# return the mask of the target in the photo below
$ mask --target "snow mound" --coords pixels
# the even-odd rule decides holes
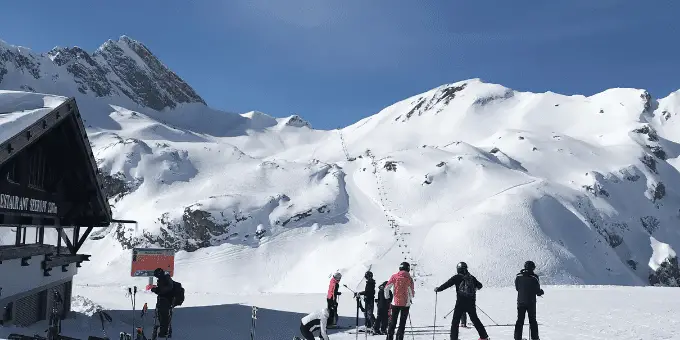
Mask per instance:
[[[672,258],[676,257],[676,253],[671,246],[665,243],[657,241],[654,237],[650,237],[651,246],[653,250],[652,255],[649,262],[649,267],[656,271],[660,267],[662,263]]]
[[[17,134],[29,126],[33,124],[49,113],[53,109],[57,107],[64,102],[67,98],[57,96],[13,91],[0,90],[0,142],[3,142]]]

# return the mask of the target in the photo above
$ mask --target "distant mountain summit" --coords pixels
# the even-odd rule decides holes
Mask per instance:
[[[159,111],[185,103],[206,103],[192,87],[166,66],[143,44],[126,36],[122,36],[118,41],[109,40],[91,54],[79,47],[56,47],[45,54],[38,54],[27,48],[10,45],[0,40],[0,88],[74,96],[78,93],[103,98],[108,98],[112,103],[127,104],[131,101],[141,106]]]

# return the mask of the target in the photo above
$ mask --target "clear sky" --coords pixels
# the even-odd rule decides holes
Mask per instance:
[[[23,0],[3,1],[0,11],[0,39],[44,53],[55,46],[79,46],[91,52],[105,41],[124,35],[143,42],[167,65],[197,90],[212,107],[236,112],[258,110],[279,117],[298,113],[318,128],[332,128],[348,125],[393,103],[443,84],[470,78],[478,78],[520,90],[590,95],[611,87],[647,88],[657,98],[680,88],[679,0],[628,1],[624,0],[493,0],[173,0],[57,1]]]

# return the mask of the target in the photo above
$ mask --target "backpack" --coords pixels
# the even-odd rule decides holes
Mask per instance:
[[[476,296],[476,290],[475,280],[473,276],[468,274],[462,276],[462,280],[458,287],[457,291],[460,296],[471,298]]]
[[[173,295],[174,299],[173,302],[173,307],[177,306],[181,306],[183,304],[185,297],[185,291],[180,282],[174,281],[173,288]]]

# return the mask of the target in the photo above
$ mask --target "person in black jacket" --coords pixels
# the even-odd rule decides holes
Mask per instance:
[[[440,287],[435,288],[436,293],[443,291],[455,285],[457,293],[457,298],[452,318],[451,330],[450,335],[451,340],[458,340],[459,326],[460,320],[464,312],[468,314],[479,335],[480,340],[484,340],[488,339],[488,335],[476,312],[476,291],[482,288],[482,284],[473,276],[468,272],[468,268],[466,262],[460,262],[457,266],[457,274],[452,277]]]
[[[170,322],[170,311],[173,305],[174,295],[174,283],[171,277],[161,268],[157,268],[154,272],[154,275],[157,279],[157,285],[150,290],[157,295],[157,301],[156,308],[159,325],[159,330],[158,337],[171,337],[172,330],[169,324]]]
[[[536,267],[533,261],[526,261],[524,265],[524,269],[517,274],[515,281],[515,286],[518,293],[517,304],[518,318],[515,326],[514,339],[521,340],[524,325],[525,313],[528,314],[529,319],[531,340],[539,340],[538,325],[536,319],[536,296],[542,296],[544,293],[540,286],[539,277],[534,272]]]
[[[389,318],[390,305],[392,301],[392,294],[390,291],[390,298],[385,298],[384,291],[387,284],[387,280],[379,286],[378,297],[376,300],[377,306],[377,318],[373,326],[374,334],[385,335],[387,334],[387,330]]]
[[[365,290],[356,294],[364,297],[364,302],[365,306],[364,310],[365,322],[365,326],[366,330],[371,329],[375,321],[374,313],[375,285],[375,281],[373,278],[373,274],[371,271],[367,271],[365,274],[366,281]]]

